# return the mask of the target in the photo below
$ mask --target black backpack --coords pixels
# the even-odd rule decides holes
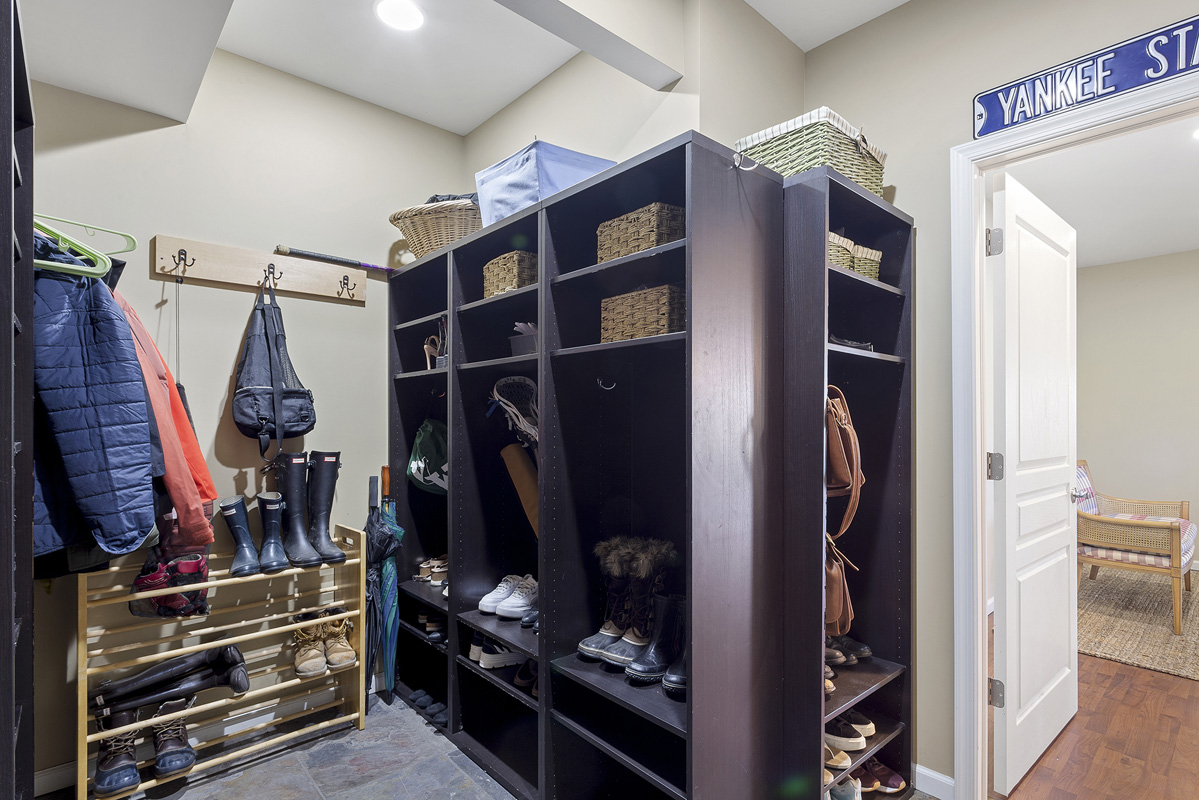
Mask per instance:
[[[261,455],[264,461],[272,438],[278,440],[281,451],[283,439],[302,435],[314,429],[316,419],[312,392],[304,387],[296,374],[287,352],[282,315],[269,280],[263,280],[246,333],[245,342],[237,368],[232,408],[234,423],[243,434],[259,441]],[[263,301],[269,292],[269,305]]]

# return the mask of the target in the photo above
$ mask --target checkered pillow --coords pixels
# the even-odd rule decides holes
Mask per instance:
[[[1086,495],[1079,499],[1077,503],[1078,510],[1091,514],[1098,514],[1099,510],[1098,503],[1092,486],[1091,485],[1088,472],[1086,467],[1082,465],[1078,465],[1076,469],[1076,475],[1077,491]]]

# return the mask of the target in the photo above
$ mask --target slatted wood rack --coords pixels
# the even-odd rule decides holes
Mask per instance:
[[[143,731],[151,741],[150,725],[185,716],[198,761],[192,769],[167,781],[145,780],[136,787],[109,798],[126,797],[253,754],[275,749],[297,738],[350,723],[361,729],[365,726],[366,669],[363,654],[366,569],[365,536],[359,531],[339,524],[334,538],[348,554],[343,565],[287,569],[271,575],[228,576],[233,553],[211,555],[209,581],[188,588],[209,588],[210,615],[184,618],[144,619],[129,615],[125,602],[179,592],[176,587],[129,594],[130,585],[140,569],[145,555],[139,552],[113,561],[107,570],[78,575],[77,628],[77,725],[76,798],[86,800],[90,795],[89,758],[94,757],[100,739],[130,731]],[[226,687],[204,691],[192,709],[155,718],[146,713],[133,724],[100,733],[88,711],[88,688],[104,678],[118,678],[169,658],[231,644],[239,645],[246,660],[251,683],[249,691],[234,698]],[[307,678],[295,676],[291,632],[341,618],[353,621],[349,642],[360,657],[356,668]],[[337,716],[285,732],[278,727],[330,709],[339,709]],[[289,621],[296,614],[322,610],[333,605],[346,609],[344,613],[298,623]],[[226,733],[197,741],[197,734],[223,722]],[[204,750],[248,737],[245,744],[222,748],[218,754],[205,758]],[[153,764],[152,757],[138,762],[140,771]]]

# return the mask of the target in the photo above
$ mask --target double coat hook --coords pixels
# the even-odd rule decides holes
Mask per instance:
[[[269,263],[267,268],[264,271],[264,283],[271,281],[273,288],[278,288],[278,282],[281,278],[283,274],[282,270],[276,271],[276,267],[273,263]]]

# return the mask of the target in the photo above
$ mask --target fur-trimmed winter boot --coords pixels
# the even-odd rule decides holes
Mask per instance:
[[[628,566],[636,540],[626,537],[614,537],[597,543],[594,551],[599,560],[601,574],[605,580],[607,599],[603,625],[597,633],[582,640],[577,647],[580,658],[597,661],[606,647],[620,640],[629,624],[628,590],[629,586]]]
[[[606,646],[600,653],[601,660],[610,665],[624,668],[637,658],[650,643],[654,625],[654,594],[662,590],[664,570],[678,560],[676,547],[668,541],[653,539],[634,539],[632,556],[629,563],[629,623],[621,639]]]

